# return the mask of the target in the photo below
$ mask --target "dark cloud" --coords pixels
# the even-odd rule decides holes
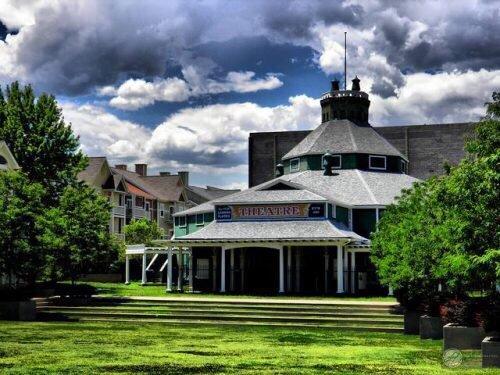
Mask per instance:
[[[318,22],[322,22],[327,25],[339,24],[340,23],[348,25],[358,25],[362,24],[363,8],[357,5],[345,5],[341,2],[316,0],[308,1],[268,1],[259,3],[260,11],[263,20],[263,24],[266,28],[280,36],[289,39],[308,39],[312,37],[311,30]]]
[[[190,65],[206,75],[218,69],[213,62],[203,56],[193,56],[193,51],[198,45],[229,40],[236,37],[262,36],[270,40],[308,46],[318,50],[320,44],[316,30],[319,25],[348,27],[367,32],[374,30],[374,38],[365,44],[353,46],[385,57],[387,61],[398,73],[380,69],[372,74],[380,79],[374,86],[374,92],[386,97],[404,84],[403,72],[492,69],[500,69],[500,28],[499,1],[457,2],[451,7],[439,2],[399,1],[360,2],[356,5],[349,1],[302,0],[208,1],[170,1],[166,2],[125,0],[114,2],[87,0],[80,2],[58,2],[35,11],[35,25],[22,28],[11,50],[4,49],[27,76],[22,78],[56,94],[73,95],[85,94],[100,86],[113,85],[128,78],[155,78]],[[0,21],[0,41],[5,38],[8,31]]]

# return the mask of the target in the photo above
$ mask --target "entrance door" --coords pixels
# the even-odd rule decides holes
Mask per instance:
[[[245,253],[244,276],[245,277],[244,286],[244,291],[259,294],[275,294],[278,292],[279,282],[279,253],[277,249],[263,248],[244,248],[246,249],[239,249]]]

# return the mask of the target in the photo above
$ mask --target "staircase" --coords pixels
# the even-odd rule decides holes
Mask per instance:
[[[55,298],[37,301],[37,315],[40,320],[110,321],[145,323],[155,322],[173,324],[241,325],[296,327],[316,327],[378,332],[403,332],[403,317],[396,312],[396,306],[383,303],[331,302],[280,300],[244,300],[217,298],[204,299],[196,298],[114,298],[94,297],[86,299]]]

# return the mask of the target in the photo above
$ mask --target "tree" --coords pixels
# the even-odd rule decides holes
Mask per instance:
[[[467,293],[472,290],[481,289],[495,294],[495,287],[500,279],[500,233],[499,229],[500,203],[500,94],[493,93],[493,102],[487,104],[487,114],[476,127],[474,137],[465,145],[469,155],[457,166],[450,168],[448,175],[417,184],[385,212],[372,239],[372,260],[376,266],[381,282],[396,289],[434,291],[437,283],[441,283],[447,291],[459,296]]]
[[[80,274],[94,272],[106,272],[110,265],[118,259],[121,248],[121,242],[116,237],[109,233],[110,205],[106,198],[102,196],[93,189],[80,183],[73,186],[66,187],[62,195],[58,206],[48,210],[44,218],[45,231],[41,239],[45,245],[51,248],[51,252],[47,257],[47,267],[46,274],[52,281],[69,277],[74,282]]]
[[[53,204],[65,188],[76,181],[77,173],[84,169],[86,164],[86,158],[79,149],[79,140],[73,133],[71,127],[65,123],[60,110],[54,97],[45,93],[36,98],[31,86],[20,87],[19,83],[15,82],[5,89],[6,94],[5,99],[0,88],[0,138],[6,142],[20,166],[30,181],[41,183],[46,190],[49,198],[46,202]]]
[[[132,220],[130,224],[124,227],[126,243],[129,244],[150,244],[152,240],[159,239],[163,236],[163,231],[154,221],[150,221],[144,218],[137,220]]]
[[[43,271],[44,258],[45,254],[44,249],[39,240],[39,236],[42,232],[40,219],[43,212],[43,199],[45,192],[42,186],[37,183],[31,183],[23,173],[15,171],[0,172],[0,273],[8,276],[10,287],[16,285],[21,281],[33,285],[37,278]]]

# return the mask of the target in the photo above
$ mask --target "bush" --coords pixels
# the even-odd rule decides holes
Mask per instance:
[[[463,298],[461,299],[457,298],[449,300],[442,306],[441,311],[441,315],[445,324],[451,323],[463,326],[472,327],[480,325],[476,314],[477,305],[473,301]]]

